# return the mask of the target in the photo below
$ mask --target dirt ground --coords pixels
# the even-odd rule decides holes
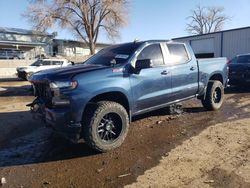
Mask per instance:
[[[205,187],[233,187],[231,188],[241,187],[250,188],[250,125],[249,127],[250,118],[246,119],[223,123],[212,126],[206,129],[196,136],[187,140],[170,152],[167,157],[163,157],[157,166],[145,172],[144,175],[138,177],[137,182],[127,187]]]
[[[78,144],[72,144],[52,133],[52,131],[46,128],[38,121],[33,120],[26,106],[33,99],[28,82],[18,81],[1,81],[0,87],[0,178],[4,177],[7,183],[2,187],[121,187],[125,186],[132,187],[250,187],[250,144],[250,91],[239,89],[227,89],[225,104],[219,112],[208,112],[203,109],[199,101],[194,100],[184,103],[184,112],[178,115],[168,115],[164,109],[135,118],[130,127],[128,137],[120,148],[104,154],[98,153],[88,148],[83,141]]]

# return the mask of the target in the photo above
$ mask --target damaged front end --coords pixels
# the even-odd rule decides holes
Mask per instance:
[[[40,119],[45,123],[47,127],[51,127],[55,131],[62,135],[73,142],[77,142],[80,138],[81,127],[81,123],[76,123],[73,119],[71,115],[70,101],[68,97],[63,94],[60,90],[62,88],[56,87],[60,84],[54,82],[46,81],[41,82],[31,81],[34,90],[34,94],[36,98],[33,102],[27,105],[30,107],[31,112],[34,119]]]
[[[47,81],[43,81],[45,82],[31,82],[33,87],[34,95],[36,98],[32,103],[25,105],[31,108],[30,109],[30,110],[34,119],[39,119],[43,121],[44,122],[46,122],[46,110],[45,112],[46,107],[52,107],[52,103],[53,93],[50,89],[49,86],[49,82]]]

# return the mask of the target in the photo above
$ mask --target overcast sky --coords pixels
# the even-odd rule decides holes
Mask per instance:
[[[121,30],[121,39],[116,41],[119,43],[122,42],[132,41],[135,39],[145,40],[150,39],[169,39],[188,35],[187,31],[185,30],[187,21],[186,19],[190,14],[190,10],[199,4],[202,6],[223,6],[225,9],[225,14],[231,17],[231,21],[226,22],[224,29],[229,29],[250,26],[250,0],[185,0],[131,0],[131,9],[129,17],[129,25]],[[31,25],[24,20],[21,15],[26,9],[28,4],[28,0],[0,0],[0,27],[10,27],[26,29],[30,29]],[[68,31],[64,31],[60,29],[55,28],[48,32],[57,31],[58,33],[57,38],[68,39],[73,39],[73,35]],[[99,42],[110,42],[104,34],[99,37]]]

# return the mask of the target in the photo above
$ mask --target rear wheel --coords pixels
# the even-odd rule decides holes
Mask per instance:
[[[208,110],[219,110],[221,107],[223,103],[224,97],[224,88],[221,82],[219,81],[209,81],[207,88],[206,95],[205,99],[203,99],[201,100],[204,107]]]
[[[88,111],[84,114],[83,121],[83,135],[84,139],[89,146],[94,149],[101,152],[105,152],[116,148],[120,146],[123,142],[128,132],[129,125],[129,121],[127,112],[123,106],[115,102],[109,101],[102,101],[94,105],[90,105],[87,110]]]

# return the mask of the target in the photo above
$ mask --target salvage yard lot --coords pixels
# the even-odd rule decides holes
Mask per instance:
[[[121,187],[128,184],[132,187],[147,187],[151,185],[156,187],[169,186],[178,187],[182,186],[193,187],[250,187],[250,152],[250,91],[235,88],[227,90],[224,107],[219,112],[208,112],[203,109],[199,101],[193,100],[184,103],[184,112],[177,115],[168,115],[165,110],[161,110],[135,118],[130,127],[129,134],[124,144],[116,150],[101,154],[90,149],[82,142],[74,145],[57,136],[47,129],[37,120],[33,120],[26,104],[31,103],[33,98],[28,81],[1,81],[0,88],[6,89],[0,95],[0,178],[5,177],[7,182],[5,187]]]

